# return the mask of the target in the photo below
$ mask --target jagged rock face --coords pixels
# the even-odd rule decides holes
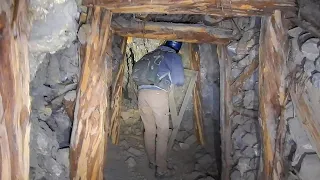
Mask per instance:
[[[30,179],[61,179],[59,180],[69,179],[69,148],[72,123],[69,118],[65,109],[64,99],[70,100],[70,93],[75,91],[79,77],[78,44],[73,44],[68,49],[61,50],[54,54],[48,54],[44,57],[44,61],[40,64],[37,72],[30,86],[32,99],[31,123],[32,125],[31,129],[30,154]]]
[[[33,21],[32,26],[29,42],[29,50],[30,54],[29,58],[30,62],[30,66],[31,80],[34,77],[38,67],[44,59],[46,53],[50,53],[52,54],[60,50],[70,46],[71,44],[76,38],[77,29],[78,29],[77,19],[79,15],[76,4],[75,0],[31,0],[29,8],[31,13],[31,17]]]
[[[230,176],[231,180],[241,180],[254,179],[256,178],[260,155],[259,143],[258,132],[259,122],[257,117],[259,105],[258,92],[258,70],[255,70],[249,78],[243,83],[240,92],[236,93],[232,98],[234,113],[231,117],[232,127],[232,166],[233,168]],[[258,60],[259,50],[259,22],[259,18],[236,18],[236,24],[244,31],[241,38],[237,41],[232,42],[228,46],[228,53],[232,58],[231,76],[232,81],[236,81],[240,75],[248,71],[251,64]]]

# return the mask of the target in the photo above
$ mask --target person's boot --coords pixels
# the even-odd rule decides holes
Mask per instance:
[[[153,163],[149,162],[149,168],[153,170],[157,169],[156,168],[156,165]]]

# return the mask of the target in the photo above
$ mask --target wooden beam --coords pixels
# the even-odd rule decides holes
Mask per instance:
[[[30,112],[30,103],[29,88],[30,78],[28,52],[28,37],[30,29],[30,22],[28,18],[28,1],[24,0],[20,0],[17,4],[14,0],[1,1],[0,14],[0,94],[0,175],[0,179],[7,180],[25,180],[29,179],[29,150],[30,128],[29,116]]]
[[[203,145],[205,144],[204,134],[203,125],[203,116],[202,103],[201,90],[200,73],[200,58],[199,49],[197,44],[189,44],[190,55],[191,59],[190,62],[191,70],[197,71],[198,75],[196,81],[195,86],[193,90],[194,117],[194,121],[196,137],[197,137],[200,144]]]
[[[205,14],[219,16],[244,16],[261,15],[272,14],[273,11],[277,9],[282,10],[293,9],[295,6],[295,0],[250,0],[252,1],[244,0],[229,0],[225,1],[219,0],[192,0],[194,1],[186,0],[84,0],[83,3],[85,6],[89,6],[93,5],[98,6],[102,6],[110,10],[115,13],[134,13],[141,14],[145,13],[162,14]]]
[[[285,119],[281,116],[285,105],[285,76],[284,72],[285,68],[285,64],[288,57],[288,43],[287,30],[282,21],[282,16],[280,11],[276,11],[273,16],[263,17],[260,38],[259,61],[259,117],[260,125],[262,128],[262,138],[263,142],[262,146],[263,152],[263,174],[259,175],[265,179],[279,180],[284,178],[283,173],[284,168],[282,155],[283,149],[281,149],[284,138],[285,126]]]
[[[106,67],[105,59],[107,54],[110,54],[111,43],[110,36],[110,27],[112,15],[110,11],[105,11],[99,7],[94,7],[92,12],[91,29],[91,33],[88,37],[86,48],[85,57],[82,64],[80,81],[78,89],[74,117],[74,121],[71,140],[70,164],[71,166],[70,172],[71,179],[81,180],[82,179],[92,180],[103,179],[104,156],[106,144],[105,127],[106,120],[107,98],[108,93],[107,72],[106,70],[112,67]]]
[[[171,40],[175,40],[184,42],[195,43],[207,43],[224,44],[228,44],[231,40],[235,38],[232,30],[206,26],[205,25],[189,24],[168,23],[146,22],[140,22],[133,20],[127,20],[122,17],[118,17],[112,21],[112,28],[115,33],[121,36],[131,37],[146,38],[152,39]]]
[[[219,58],[220,72],[220,128],[221,140],[222,162],[222,175],[221,180],[229,180],[230,178],[232,165],[231,152],[232,145],[231,136],[231,130],[232,126],[230,118],[231,118],[232,110],[233,109],[232,104],[230,84],[231,84],[231,60],[228,56],[226,46],[219,45],[217,49],[218,54]]]
[[[238,94],[242,91],[242,88],[247,79],[249,79],[253,74],[258,67],[259,63],[258,60],[254,60],[249,66],[247,70],[245,72],[241,73],[241,75],[233,82],[231,86],[232,96],[236,96]]]
[[[318,99],[313,97],[319,97],[320,92],[319,89],[314,88],[311,84],[301,87],[301,84],[298,83],[293,85],[290,89],[290,95],[292,100],[299,119],[308,136],[313,148],[316,150],[317,154],[320,159],[320,127],[319,122],[320,113],[318,109],[319,109],[319,103]]]
[[[123,94],[123,87],[124,71],[126,60],[126,52],[127,42],[127,38],[122,38],[122,43],[121,50],[123,57],[123,59],[121,63],[116,77],[114,86],[112,91],[112,95],[113,99],[111,107],[112,107],[112,112],[110,124],[110,128],[111,132],[110,133],[111,139],[113,144],[117,144],[119,143],[120,129],[120,121],[121,109]]]

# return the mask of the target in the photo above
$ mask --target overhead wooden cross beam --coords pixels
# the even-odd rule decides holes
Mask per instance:
[[[10,0],[1,1],[0,10],[0,163],[0,179],[5,180],[25,180],[29,179],[29,151],[30,129],[29,115],[30,113],[30,101],[29,88],[30,78],[28,52],[28,36],[30,28],[30,22],[28,18],[28,0],[22,0],[18,1]]]
[[[115,33],[121,36],[143,38],[155,39],[168,40],[176,40],[184,42],[195,43],[205,43],[226,44],[230,42],[235,37],[232,30],[214,27],[204,26],[205,25],[187,24],[172,23],[154,22],[140,22],[133,20],[127,20],[122,17],[118,17],[113,20],[112,24],[112,28]]]
[[[283,150],[285,127],[285,121],[283,117],[283,111],[285,104],[285,76],[284,71],[289,50],[287,32],[285,25],[282,21],[282,16],[280,11],[276,11],[274,15],[263,18],[260,37],[259,62],[259,119],[262,130],[261,134],[263,142],[262,146],[263,152],[263,175],[260,176],[267,180],[279,180],[284,178]]]
[[[110,10],[115,13],[136,13],[140,14],[143,13],[166,14],[205,14],[219,16],[253,16],[271,14],[275,9],[284,10],[293,9],[295,6],[295,0],[229,0],[163,0],[84,0],[83,4],[87,6],[93,5],[96,6],[102,6]]]

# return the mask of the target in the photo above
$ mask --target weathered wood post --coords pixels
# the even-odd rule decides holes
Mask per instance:
[[[190,56],[191,60],[190,61],[191,69],[197,71],[198,73],[194,89],[193,90],[193,94],[194,114],[194,122],[195,132],[198,139],[201,145],[205,144],[204,132],[203,127],[203,119],[202,100],[201,94],[200,69],[200,57],[198,45],[194,44],[190,44],[189,48],[190,52]]]
[[[99,7],[93,7],[91,18],[91,34],[88,36],[85,54],[82,65],[80,82],[78,89],[74,117],[74,121],[71,142],[70,163],[71,167],[70,171],[71,179],[82,180],[92,180],[103,179],[103,171],[105,156],[106,143],[107,139],[105,134],[108,128],[106,120],[108,115],[106,114],[108,105],[107,100],[109,86],[107,76],[109,67],[109,63],[105,63],[106,57],[111,56],[111,43],[110,28],[112,13],[109,11]]]
[[[0,10],[0,94],[0,175],[0,179],[5,180],[25,180],[29,179],[29,151],[30,123],[29,121],[30,107],[29,84],[30,80],[28,50],[28,36],[30,28],[30,25],[27,14],[28,1],[24,0],[16,1],[8,0],[6,1],[1,1]]]
[[[259,61],[259,121],[262,129],[261,136],[262,134],[263,164],[263,173],[259,179],[267,179],[278,180],[283,179],[283,166],[282,149],[284,141],[285,126],[285,122],[284,118],[280,118],[285,105],[285,76],[284,72],[285,68],[285,63],[288,56],[288,42],[287,31],[283,22],[282,21],[282,16],[280,11],[275,11],[274,15],[262,18],[262,22],[260,38]]]

